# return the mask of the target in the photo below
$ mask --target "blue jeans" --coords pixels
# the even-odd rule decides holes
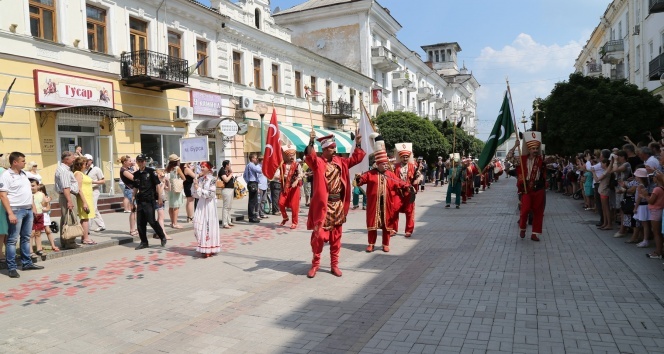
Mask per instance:
[[[16,270],[17,266],[16,261],[16,243],[20,239],[21,259],[23,267],[33,264],[30,257],[31,252],[30,241],[30,237],[32,232],[33,220],[33,214],[32,209],[18,209],[13,212],[17,219],[17,224],[8,223],[8,232],[6,248],[6,259],[8,270]]]

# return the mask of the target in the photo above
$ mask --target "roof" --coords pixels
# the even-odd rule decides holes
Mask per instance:
[[[420,47],[425,50],[428,48],[438,47],[449,46],[454,46],[457,52],[463,51],[461,49],[461,48],[457,42],[445,42],[441,43],[434,44],[428,45],[424,45]]]
[[[281,11],[277,13],[273,14],[273,16],[276,16],[290,13],[294,13],[308,10],[336,5],[351,2],[360,1],[362,0],[309,0],[303,3]]]

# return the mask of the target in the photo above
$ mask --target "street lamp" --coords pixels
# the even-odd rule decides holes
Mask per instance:
[[[264,126],[264,117],[268,110],[268,106],[265,104],[261,102],[262,103],[258,103],[255,107],[256,112],[258,113],[260,117],[261,143],[261,153],[263,153],[265,149],[265,135],[263,130]]]
[[[535,109],[533,113],[535,113],[535,130],[538,131],[539,131],[538,122],[538,114],[544,112],[539,109],[539,102],[535,104]]]
[[[524,126],[524,133],[527,129],[526,128],[526,123],[528,123],[528,122],[525,115],[525,110],[522,110],[522,120],[521,122]]]

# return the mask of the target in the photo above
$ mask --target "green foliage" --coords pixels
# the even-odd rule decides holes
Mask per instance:
[[[442,133],[445,138],[453,145],[456,140],[456,151],[463,155],[470,155],[475,158],[479,156],[484,146],[484,142],[474,137],[467,134],[467,132],[460,128],[453,127],[453,123],[437,120],[432,123],[438,131]]]
[[[447,156],[451,151],[451,144],[435,127],[431,121],[420,117],[413,113],[409,112],[393,112],[381,113],[374,121],[385,141],[386,146],[389,151],[394,149],[395,144],[402,142],[413,142],[413,152],[416,157],[422,156],[425,160],[429,162],[437,160],[437,156]]]
[[[545,113],[539,115],[539,124],[548,153],[553,153],[569,155],[588,149],[621,147],[625,142],[621,138],[627,134],[635,143],[645,140],[644,132],[651,131],[655,137],[659,136],[659,131],[664,122],[664,105],[654,96],[646,90],[621,80],[611,80],[607,78],[595,78],[576,73],[570,75],[568,82],[558,82],[552,92],[539,106]]]

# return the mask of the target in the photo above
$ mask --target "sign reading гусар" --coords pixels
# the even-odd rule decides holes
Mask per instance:
[[[80,106],[87,105],[102,106],[110,108],[114,108],[113,83],[108,81],[102,81],[67,75],[38,70],[33,70],[36,103],[61,106]]]

